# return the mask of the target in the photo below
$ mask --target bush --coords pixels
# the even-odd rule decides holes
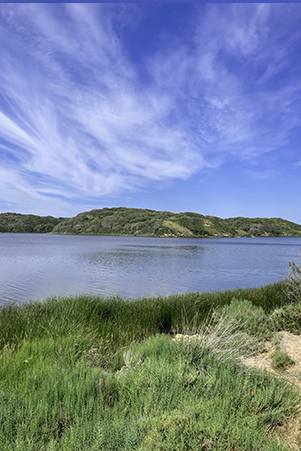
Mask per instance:
[[[286,330],[292,333],[297,334],[301,334],[301,303],[293,303],[295,304],[290,304],[279,309],[275,309],[275,310],[271,315],[271,320],[274,324],[277,330]]]
[[[250,335],[256,336],[261,341],[270,339],[273,335],[275,327],[269,316],[264,312],[263,308],[253,305],[251,301],[246,300],[242,300],[233,298],[230,304],[222,309],[228,317],[236,320],[241,327],[241,330],[245,332]]]
[[[287,299],[290,303],[301,302],[301,266],[296,264],[295,262],[289,262],[289,270],[286,277],[286,281],[285,285],[284,292],[287,298]]]
[[[295,364],[295,361],[289,356],[287,352],[276,349],[272,356],[272,363],[274,368],[283,371]]]

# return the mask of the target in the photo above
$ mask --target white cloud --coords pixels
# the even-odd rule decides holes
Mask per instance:
[[[271,152],[288,143],[291,134],[300,124],[301,84],[292,77],[282,84],[272,79],[291,64],[293,48],[299,41],[298,27],[292,31],[287,26],[284,31],[274,27],[284,10],[274,5],[209,5],[202,7],[191,28],[191,37],[168,39],[156,54],[146,55],[140,66],[131,60],[118,30],[130,26],[132,14],[139,20],[139,7],[130,5],[84,4],[49,5],[41,4],[0,5],[4,20],[0,22],[0,32],[6,44],[0,56],[0,91],[5,99],[0,104],[0,138],[6,139],[3,145],[18,161],[18,165],[3,160],[2,167],[22,192],[37,202],[45,202],[45,196],[61,196],[66,199],[91,199],[116,194],[125,190],[139,189],[149,183],[163,182],[177,178],[185,179],[205,167],[217,167],[231,154],[239,159],[255,160],[263,153]],[[6,178],[2,180],[2,199],[10,199],[10,190]],[[286,15],[300,16],[300,8],[289,11],[283,6]],[[149,79],[144,83],[140,73],[141,66],[148,71]],[[276,45],[281,37],[281,50],[278,54]],[[17,197],[12,189],[11,198],[14,203]]]
[[[124,189],[132,189],[145,183],[145,179],[152,181],[175,177],[186,178],[203,164],[194,148],[185,141],[185,132],[164,123],[167,107],[149,92],[144,96],[135,90],[135,74],[122,55],[121,46],[111,29],[109,13],[102,21],[102,10],[96,10],[99,16],[97,24],[90,7],[79,5],[68,5],[67,12],[72,14],[63,28],[48,6],[24,5],[14,10],[14,17],[27,24],[26,34],[31,43],[31,35],[36,35],[32,49],[23,45],[20,35],[19,51],[27,51],[30,63],[37,64],[36,71],[27,69],[6,54],[6,69],[1,76],[6,94],[17,103],[20,114],[13,120],[1,113],[0,120],[1,136],[23,147],[30,154],[22,169],[52,177],[65,183],[62,194],[68,197],[82,196],[87,197],[112,194]],[[78,71],[91,71],[83,82],[76,80],[77,74],[74,66],[68,74],[68,64],[78,66]],[[40,80],[34,90],[28,78],[24,84],[23,78],[32,74],[36,77],[40,69]],[[50,78],[45,73],[45,68],[50,70]],[[77,30],[76,35],[72,30],[72,26]],[[113,60],[117,66],[111,67]]]
[[[278,72],[296,66],[292,45],[300,42],[300,28],[296,24],[301,12],[300,7],[293,11],[295,27],[288,26],[278,30],[278,24],[287,8],[280,5],[232,4],[234,5],[208,5],[208,15],[199,17],[198,30],[195,42],[199,50],[200,62],[198,70],[203,81],[206,102],[208,106],[206,110],[208,127],[211,131],[217,149],[243,159],[256,157],[260,154],[276,150],[288,142],[294,129],[300,126],[301,115],[299,105],[301,97],[301,84],[295,76],[277,79]],[[279,66],[270,71],[265,83],[260,75],[278,54]],[[281,35],[281,54],[277,53]]]

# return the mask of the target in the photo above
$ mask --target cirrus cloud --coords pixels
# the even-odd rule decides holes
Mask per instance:
[[[0,34],[3,45],[0,55],[0,136],[1,168],[14,182],[14,190],[8,189],[7,176],[0,179],[3,200],[17,202],[16,191],[27,195],[28,205],[40,205],[50,198],[62,203],[61,210],[75,202],[85,203],[177,179],[185,180],[203,169],[219,166],[230,157],[253,165],[259,163],[261,155],[278,150],[289,143],[291,135],[300,127],[301,84],[298,77],[299,63],[293,67],[300,44],[299,20],[301,13],[299,5],[194,5],[196,14],[189,16],[185,25],[191,31],[178,35],[176,30],[169,29],[165,36],[160,36],[160,47],[155,51],[148,50],[139,60],[132,58],[132,50],[125,36],[133,31],[130,20],[134,16],[138,23],[134,31],[138,37],[143,25],[142,5],[72,4],[61,5],[41,4],[2,4],[0,8]],[[277,27],[282,17],[283,28]]]

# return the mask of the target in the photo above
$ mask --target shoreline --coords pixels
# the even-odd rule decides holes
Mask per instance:
[[[162,235],[155,236],[150,234],[148,235],[118,234],[110,233],[112,234],[87,233],[71,233],[63,232],[65,233],[49,232],[0,232],[0,235],[43,235],[66,236],[118,236],[122,237],[143,238],[168,238],[191,239],[209,239],[244,238],[301,238],[301,235],[255,235],[245,236],[239,235],[223,235],[215,236],[217,235],[207,236],[202,236],[196,235],[192,236]]]

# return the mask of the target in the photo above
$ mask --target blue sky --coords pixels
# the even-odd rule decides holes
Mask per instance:
[[[0,210],[44,215],[69,216],[95,208],[121,206],[173,211],[191,211],[223,217],[243,216],[280,217],[301,223],[301,26],[301,4],[183,4],[105,4],[0,4]]]

